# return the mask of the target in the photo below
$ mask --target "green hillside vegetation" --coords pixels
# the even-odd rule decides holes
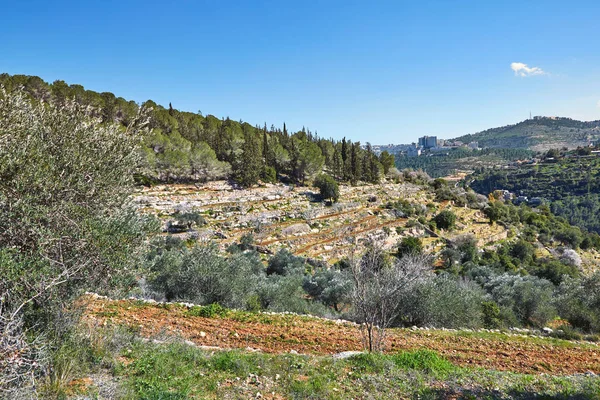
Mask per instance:
[[[515,124],[486,130],[478,133],[461,136],[456,138],[464,143],[469,143],[476,140],[480,147],[507,148],[520,148],[538,151],[545,151],[551,148],[574,148],[587,145],[600,137],[600,121],[594,121],[584,122],[566,118],[535,117]]]
[[[535,154],[533,151],[523,149],[511,148],[493,148],[478,150],[473,150],[465,148],[456,148],[443,152],[427,154],[416,157],[412,157],[396,155],[396,167],[400,170],[407,169],[422,170],[433,178],[442,177],[454,174],[460,171],[471,171],[480,168],[485,168],[508,164],[513,161],[529,159]]]
[[[600,233],[600,162],[600,157],[595,155],[583,156],[578,155],[578,151],[567,153],[561,156],[559,151],[554,150],[549,154],[554,157],[547,156],[543,162],[533,165],[521,165],[508,169],[496,170],[490,169],[486,170],[480,169],[467,179],[470,187],[479,193],[486,195],[496,190],[508,190],[518,195],[524,195],[530,197],[540,197],[548,202],[552,212],[567,219],[570,223],[595,232]],[[580,153],[590,153],[585,149],[580,149]]]
[[[116,123],[125,127],[135,120],[140,110],[146,110],[150,131],[143,137],[142,156],[137,173],[138,180],[146,184],[156,181],[170,182],[197,181],[232,178],[244,186],[252,186],[260,180],[264,182],[274,182],[278,179],[289,182],[304,182],[325,169],[335,179],[354,183],[361,181],[376,183],[391,166],[389,154],[384,154],[379,159],[368,144],[364,150],[358,142],[320,138],[316,133],[304,128],[299,132],[289,133],[284,122],[282,128],[252,125],[246,122],[178,110],[170,106],[164,107],[149,100],[140,105],[107,92],[100,93],[84,89],[81,85],[69,85],[62,80],[49,84],[34,76],[0,74],[0,82],[9,92],[21,87],[33,100],[63,104],[71,98],[81,105],[90,107],[89,114],[105,123]]]

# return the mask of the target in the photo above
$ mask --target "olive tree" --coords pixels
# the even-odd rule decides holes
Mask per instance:
[[[84,290],[92,289],[100,291],[132,283],[127,273],[132,267],[148,229],[152,228],[149,219],[139,216],[127,205],[133,182],[133,174],[140,161],[138,147],[144,128],[141,116],[125,128],[90,117],[93,110],[68,99],[60,104],[32,103],[21,90],[10,92],[0,91],[0,260],[0,332],[19,326],[14,321],[36,321],[38,329],[50,329],[53,310],[60,309]],[[0,387],[11,384],[0,377]]]
[[[390,327],[393,322],[398,319],[401,308],[398,302],[401,293],[409,287],[432,273],[429,259],[425,256],[412,254],[395,260],[394,262],[381,264],[383,250],[376,245],[359,260],[352,260],[351,268],[354,285],[352,296],[352,301],[357,320],[361,325],[361,332],[365,347],[370,351],[379,351],[383,349],[386,329]]]

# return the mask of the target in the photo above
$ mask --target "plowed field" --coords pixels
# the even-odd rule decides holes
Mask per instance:
[[[310,354],[331,354],[349,350],[362,350],[362,342],[357,326],[351,323],[285,314],[254,314],[242,312],[231,312],[225,317],[209,318],[190,316],[187,307],[175,304],[150,304],[132,300],[112,300],[90,297],[87,301],[86,321],[91,324],[103,324],[111,323],[124,324],[139,330],[142,336],[152,338],[167,334],[176,335],[202,346],[217,346],[223,348],[251,348],[273,353],[294,351]],[[390,329],[386,346],[389,352],[407,349],[427,348],[438,352],[457,365],[482,367],[488,369],[526,373],[544,373],[554,375],[565,375],[590,372],[600,374],[600,347],[592,343],[578,343],[548,338],[526,337],[504,333],[474,332],[431,330]]]

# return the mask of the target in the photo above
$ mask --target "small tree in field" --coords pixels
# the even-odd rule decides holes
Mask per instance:
[[[428,257],[416,255],[409,255],[402,258],[389,265],[381,265],[381,248],[375,246],[361,259],[351,261],[351,267],[354,284],[354,288],[352,297],[354,310],[359,323],[361,323],[361,333],[365,347],[369,352],[383,350],[386,329],[398,318],[400,312],[399,301],[399,294],[409,286],[428,276],[431,272]]]
[[[423,251],[423,247],[422,242],[418,237],[409,236],[402,239],[398,245],[397,256],[400,258],[407,255],[420,255]]]
[[[456,222],[456,216],[453,212],[448,210],[442,211],[433,218],[438,228],[441,229],[451,230],[454,226]]]
[[[326,200],[331,200],[335,202],[339,199],[339,187],[337,182],[330,176],[326,174],[321,174],[315,179],[314,183],[315,187],[319,188],[320,192],[322,198]]]

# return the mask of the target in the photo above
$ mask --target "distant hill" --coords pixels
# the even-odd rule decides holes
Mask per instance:
[[[461,136],[455,139],[467,143],[477,141],[480,147],[505,148],[521,148],[539,151],[544,151],[549,149],[566,147],[570,149],[586,145],[600,138],[600,120],[587,122],[574,120],[569,118],[555,117],[536,117],[515,124],[489,129],[478,133]]]

